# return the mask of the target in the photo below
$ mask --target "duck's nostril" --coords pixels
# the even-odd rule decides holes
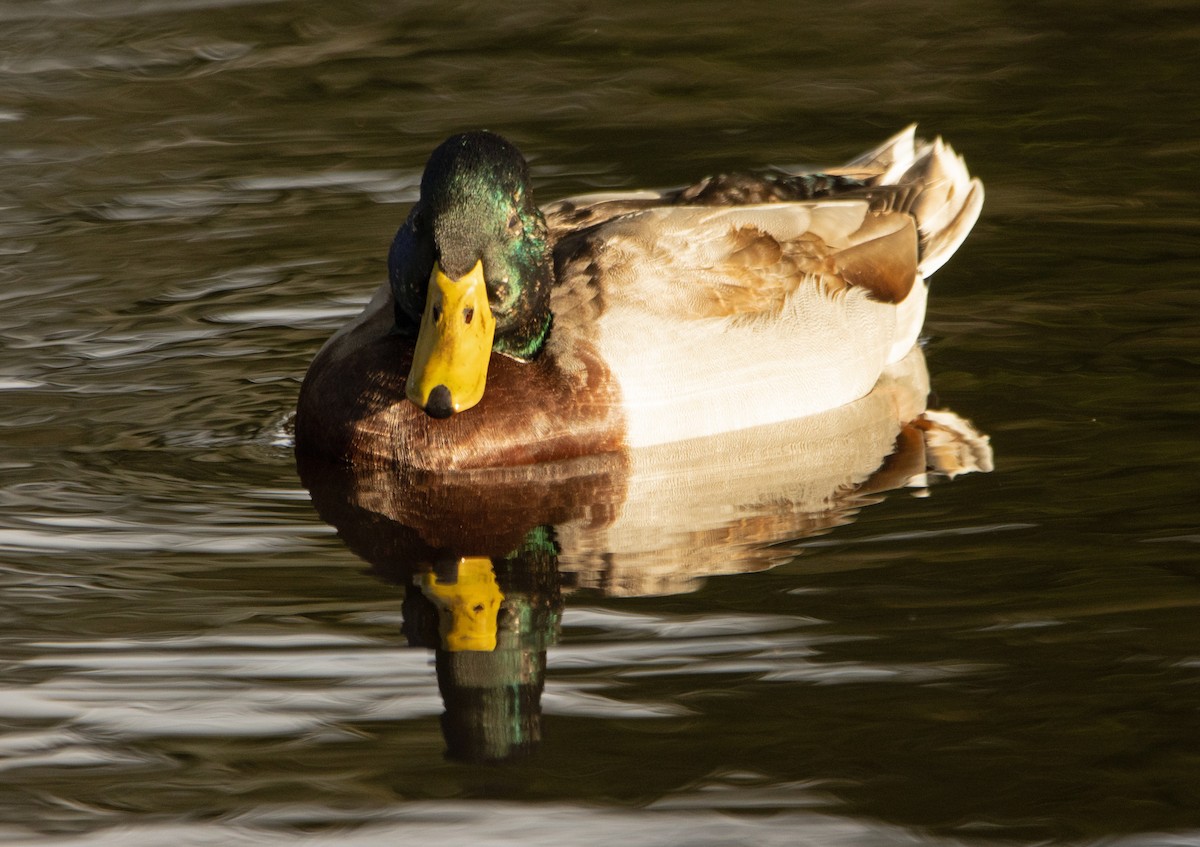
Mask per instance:
[[[444,384],[440,384],[431,390],[423,410],[431,417],[438,419],[448,418],[454,412],[450,390]]]
[[[465,323],[469,325],[472,321],[475,311],[473,307],[467,307],[463,309],[463,318]]]

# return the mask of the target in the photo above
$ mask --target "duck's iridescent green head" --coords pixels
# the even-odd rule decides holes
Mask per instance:
[[[525,361],[539,353],[550,326],[549,294],[554,275],[546,224],[531,197],[527,164],[518,150],[501,136],[481,131],[453,136],[436,148],[429,158],[421,182],[421,196],[395,238],[389,256],[389,277],[395,301],[397,331],[417,336],[417,347],[408,381],[407,397],[433,417],[446,417],[475,405],[483,397],[488,359],[492,350]]]

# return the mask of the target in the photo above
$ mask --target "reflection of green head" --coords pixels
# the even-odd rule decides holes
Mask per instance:
[[[418,578],[422,593],[438,608],[441,648],[450,652],[495,650],[497,642],[497,616],[504,597],[497,583],[491,559],[484,557],[462,557],[449,568],[423,573]]]
[[[497,577],[505,589],[507,600],[503,603],[500,616],[502,628],[514,634],[516,642],[525,650],[544,650],[556,640],[561,617],[561,578],[558,568],[558,546],[551,527],[539,526],[532,529],[526,534],[520,547],[495,563]]]
[[[519,757],[532,751],[541,739],[540,698],[544,683],[547,645],[555,639],[561,610],[561,595],[557,565],[557,547],[551,529],[539,526],[527,533],[520,547],[503,558],[467,557],[443,559],[433,571],[415,575],[405,603],[405,626],[411,643],[437,647],[435,658],[439,686],[446,709],[442,724],[450,758],[468,761],[499,761]]]
[[[546,653],[501,649],[490,653],[482,652],[438,653],[436,660],[438,682],[446,710],[440,719],[450,758],[468,761],[498,761],[518,758],[531,752],[541,740],[541,722],[540,699],[544,683]]]

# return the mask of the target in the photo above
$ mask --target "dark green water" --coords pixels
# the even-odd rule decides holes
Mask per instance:
[[[946,3],[527,3],[501,11],[484,3],[5,0],[0,6],[0,840],[28,844],[723,844],[1200,844],[1200,394],[1200,213],[1196,201],[1200,4]],[[562,583],[525,586],[548,646],[535,749],[519,763],[480,765],[448,758],[433,652],[407,644],[404,590],[393,573],[354,554],[390,542],[389,527],[336,531],[317,515],[292,461],[287,422],[305,366],[323,340],[359,309],[383,275],[387,243],[408,208],[427,152],[449,132],[482,125],[510,135],[530,156],[543,200],[593,189],[670,185],[736,166],[841,162],[912,121],[949,139],[988,188],[984,214],[962,251],[934,278],[925,351],[937,406],[951,408],[991,436],[996,469],[934,484],[924,498],[897,490],[851,504],[811,527],[784,520],[773,534],[702,536],[684,572],[618,546],[536,565]],[[620,579],[596,571],[595,560],[621,563]]]

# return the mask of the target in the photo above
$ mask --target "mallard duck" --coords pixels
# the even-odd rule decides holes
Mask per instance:
[[[869,392],[887,365],[903,358],[916,342],[924,320],[928,277],[952,255],[973,226],[983,202],[982,185],[943,141],[918,141],[911,126],[842,167],[821,172],[719,175],[680,189],[600,194],[564,199],[539,209],[533,199],[527,163],[514,144],[486,130],[455,135],[433,150],[421,178],[420,197],[394,238],[388,257],[388,277],[359,317],[334,335],[317,354],[301,387],[296,420],[297,451],[360,464],[392,464],[437,471],[532,464],[662,444],[799,418],[849,403]]]

